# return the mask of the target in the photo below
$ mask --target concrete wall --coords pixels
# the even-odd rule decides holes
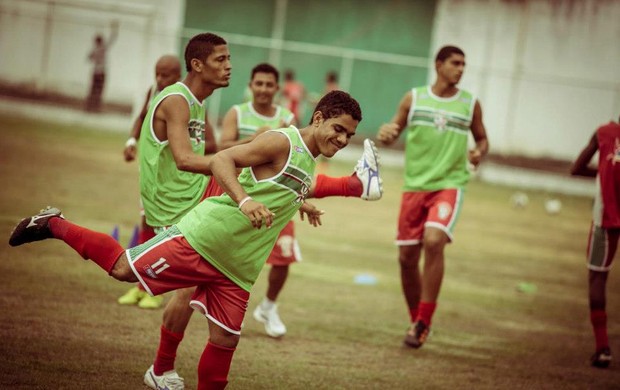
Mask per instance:
[[[101,34],[106,38],[110,35],[112,22],[117,21],[119,25],[118,37],[108,52],[108,68],[104,100],[127,104],[143,99],[147,89],[154,81],[154,64],[159,55],[179,52],[179,33],[184,11],[184,1],[151,0],[99,1],[79,0],[0,0],[0,81],[39,91],[59,92],[74,97],[85,97],[88,91],[92,68],[88,58],[96,34]]]
[[[620,1],[596,0],[521,1],[493,0],[442,0],[438,3],[432,47],[434,51],[447,43],[462,47],[466,54],[467,67],[461,86],[478,94],[483,107],[485,121],[493,152],[572,160],[585,144],[596,127],[620,115],[620,25]]]

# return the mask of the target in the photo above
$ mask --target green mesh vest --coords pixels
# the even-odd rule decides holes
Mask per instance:
[[[282,133],[289,138],[290,144],[289,158],[283,170],[274,177],[257,181],[251,168],[244,168],[239,176],[239,180],[245,190],[253,199],[266,205],[275,215],[271,229],[255,229],[248,218],[238,209],[238,205],[227,194],[217,197],[207,198],[187,214],[177,225],[179,229],[193,248],[216,268],[242,288],[249,292],[266,261],[275,243],[280,232],[301,206],[310,189],[316,162],[301,138],[299,131],[293,125],[285,129],[273,130]]]
[[[258,128],[264,126],[268,126],[273,129],[281,128],[282,122],[286,125],[290,125],[294,117],[292,113],[287,109],[281,106],[277,105],[275,114],[271,117],[264,116],[256,112],[252,105],[252,101],[249,102],[233,106],[237,114],[237,126],[239,134],[239,139],[243,139],[251,136],[255,134]]]
[[[467,168],[467,157],[468,139],[475,101],[471,93],[461,90],[454,96],[449,98],[441,98],[434,95],[431,91],[430,85],[413,89],[413,102],[408,115],[408,124],[406,130],[405,152],[406,156],[404,191],[432,191],[450,188],[463,188],[469,180],[469,172]]]
[[[190,111],[190,120],[188,124],[188,132],[194,153],[204,156],[205,146],[204,130],[205,126],[205,107],[203,103],[197,100],[185,84],[178,82],[162,90],[152,101],[142,126],[139,145],[140,189],[147,225],[154,227],[170,226],[175,223],[200,201],[209,180],[208,176],[178,170],[167,140],[161,141],[154,136],[152,124],[155,110],[164,99],[172,95],[182,95],[187,101]]]

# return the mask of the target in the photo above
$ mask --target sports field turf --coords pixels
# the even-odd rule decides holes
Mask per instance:
[[[589,357],[594,347],[588,317],[585,248],[590,218],[590,198],[560,196],[564,206],[560,215],[550,216],[544,212],[543,201],[548,194],[531,192],[527,209],[513,209],[508,201],[515,189],[489,185],[474,180],[469,187],[454,241],[447,251],[446,273],[431,337],[420,351],[401,346],[408,319],[400,288],[394,234],[400,196],[401,170],[384,169],[385,196],[380,202],[366,202],[356,199],[323,199],[315,203],[327,211],[320,229],[301,223],[296,224],[304,261],[294,266],[280,299],[280,313],[289,331],[283,339],[273,340],[249,314],[230,370],[230,389],[620,389],[620,361],[606,371],[589,367]],[[138,218],[137,166],[121,160],[125,133],[109,133],[0,116],[0,236],[5,240],[0,246],[0,389],[139,389],[156,350],[162,311],[148,311],[116,305],[116,299],[130,286],[115,281],[60,242],[52,240],[11,249],[6,241],[17,220],[50,204],[61,208],[69,219],[98,231],[109,232],[118,224],[122,243],[127,243]],[[188,390],[196,387],[196,365],[208,336],[206,319],[194,315],[178,353],[177,370],[186,380]],[[620,276],[617,269],[611,273],[608,285],[609,332],[612,350],[620,360]],[[249,311],[253,310],[265,291],[267,275],[264,271],[253,291]],[[331,175],[350,174],[351,164],[333,163],[328,166]],[[375,285],[354,284],[355,276],[366,273],[376,278]]]

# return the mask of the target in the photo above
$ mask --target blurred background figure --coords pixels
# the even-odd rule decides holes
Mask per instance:
[[[117,38],[118,32],[118,21],[113,21],[111,24],[111,32],[109,37],[106,42],[101,34],[96,34],[94,41],[94,45],[90,53],[88,58],[93,64],[92,77],[90,91],[86,103],[86,110],[92,112],[98,112],[101,110],[102,96],[105,84],[107,61],[107,51]]]
[[[284,75],[284,82],[282,90],[282,94],[283,100],[282,105],[289,109],[294,115],[296,123],[301,123],[301,117],[303,114],[303,103],[306,98],[306,91],[304,85],[295,79],[295,74],[293,70],[287,69]]]
[[[596,349],[591,359],[592,366],[600,368],[607,368],[612,360],[612,356],[607,333],[606,286],[609,272],[616,253],[620,234],[620,118],[618,122],[610,122],[599,127],[594,133],[575,161],[570,174],[597,178],[591,228],[588,241],[587,260],[588,270],[590,319],[595,339]],[[596,167],[590,167],[589,163],[598,151],[598,163]]]
[[[337,72],[333,71],[330,71],[326,74],[324,90],[323,91],[323,96],[332,91],[340,89],[338,83],[338,76]]]

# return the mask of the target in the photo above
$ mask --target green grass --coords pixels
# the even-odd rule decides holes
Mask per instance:
[[[280,299],[280,313],[289,330],[282,340],[271,340],[249,315],[230,372],[230,389],[601,389],[620,387],[620,363],[605,371],[591,368],[588,361],[594,345],[588,318],[585,249],[590,217],[591,199],[559,195],[564,207],[558,216],[548,216],[542,208],[546,193],[529,192],[530,206],[517,211],[508,204],[514,189],[473,181],[467,191],[465,205],[455,233],[455,241],[447,250],[447,268],[431,338],[421,350],[405,349],[401,343],[408,320],[399,282],[396,248],[393,243],[400,198],[401,169],[384,169],[385,198],[372,203],[354,199],[323,199],[315,202],[327,211],[320,229],[301,223],[296,224],[304,261],[294,266]],[[6,242],[0,246],[0,357],[0,389],[142,389],[142,375],[152,361],[157,345],[162,312],[117,306],[115,299],[129,287],[106,276],[100,269],[55,240],[11,249]],[[121,153],[126,135],[79,128],[63,128],[48,123],[5,117],[0,118],[0,237],[7,239],[16,221],[48,204],[58,206],[74,222],[108,233],[118,224],[125,244],[138,220],[137,164],[124,164]],[[206,320],[195,315],[178,352],[177,370],[185,377],[188,389],[195,388],[197,363],[208,336]],[[611,273],[608,285],[609,332],[612,350],[620,352],[620,293],[618,272]],[[262,273],[254,289],[249,310],[253,309],[266,290],[266,272]],[[379,282],[375,285],[356,285],[353,278],[360,273],[373,274]],[[330,175],[349,174],[351,164],[329,163]],[[536,293],[520,293],[516,287],[523,281],[537,286]]]

